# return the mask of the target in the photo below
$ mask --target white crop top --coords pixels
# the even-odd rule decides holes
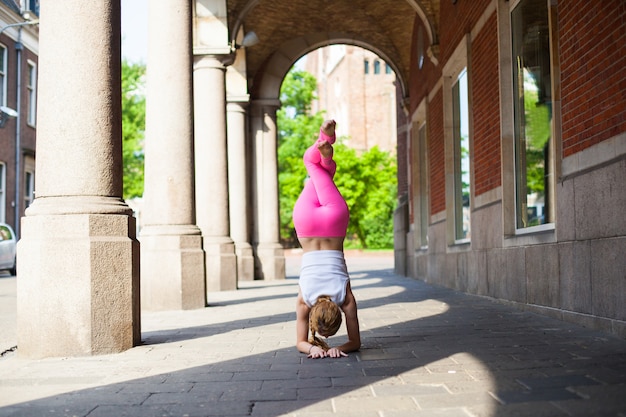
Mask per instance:
[[[341,306],[345,299],[346,291],[346,287],[349,281],[349,277],[343,252],[336,250],[321,250],[303,253],[299,283],[303,299],[309,307],[313,306],[317,300],[318,296],[325,295],[330,296],[332,301]]]

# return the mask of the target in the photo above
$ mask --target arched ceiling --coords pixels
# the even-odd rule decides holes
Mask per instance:
[[[242,27],[246,32],[254,31],[260,39],[259,44],[246,49],[246,70],[253,94],[268,70],[281,80],[292,64],[301,56],[319,47],[335,43],[346,43],[361,46],[370,49],[382,57],[394,68],[401,83],[405,83],[409,78],[413,26],[416,16],[424,21],[431,42],[437,44],[437,19],[440,0],[271,0],[227,0],[228,24],[232,38]],[[276,67],[277,61],[283,64]]]

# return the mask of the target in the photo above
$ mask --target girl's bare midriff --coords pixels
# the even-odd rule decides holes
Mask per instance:
[[[343,251],[343,245],[344,237],[300,237],[299,240],[304,253],[305,252],[324,250],[334,250]]]

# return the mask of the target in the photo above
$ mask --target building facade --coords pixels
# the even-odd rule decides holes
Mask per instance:
[[[30,357],[100,354],[120,351],[141,343],[141,309],[188,309],[206,307],[206,292],[234,288],[240,279],[284,279],[284,252],[279,243],[276,114],[282,80],[294,63],[311,51],[334,43],[365,47],[389,64],[396,74],[398,105],[399,208],[396,214],[396,271],[429,282],[484,296],[624,336],[625,325],[626,193],[625,46],[626,4],[621,0],[454,0],[358,0],[329,2],[323,13],[306,2],[239,0],[162,0],[149,2],[144,212],[140,237],[130,208],[122,198],[121,111],[121,35],[119,2],[43,1],[39,31],[36,195],[22,219],[22,234],[18,247],[18,354]],[[262,42],[250,48],[243,44],[244,34],[255,33]]]
[[[35,164],[35,152],[38,54],[38,34],[36,24],[38,9],[36,2],[17,2],[6,0],[0,3],[0,126],[0,200],[0,222],[11,225],[19,237],[20,227],[19,220],[34,198]]]
[[[440,1],[437,36],[422,20],[416,18],[412,38],[409,128],[403,140],[409,157],[406,161],[406,188],[400,190],[401,205],[397,212],[396,269],[402,273],[438,285],[497,299],[526,309],[626,336],[626,216],[626,116],[626,3],[618,0],[602,2],[525,0],[509,1]]]
[[[351,45],[340,44],[317,49],[307,54],[304,69],[315,76],[318,82],[317,98],[312,105],[313,113],[325,109],[327,117],[337,120],[339,134],[348,137],[346,144],[358,151],[366,151],[377,145],[381,150],[396,153],[397,128],[396,99],[396,78],[391,66],[378,56],[369,50]]]

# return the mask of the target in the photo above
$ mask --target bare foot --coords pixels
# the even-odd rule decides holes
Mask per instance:
[[[319,143],[317,147],[323,159],[331,159],[333,156],[333,149],[332,145],[328,142],[324,141]]]
[[[335,132],[336,121],[332,120],[326,120],[322,123],[321,128],[322,132],[328,136],[333,136]]]

